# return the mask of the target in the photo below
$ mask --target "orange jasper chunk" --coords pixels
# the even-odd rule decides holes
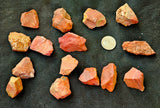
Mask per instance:
[[[54,11],[54,15],[52,19],[52,26],[57,29],[64,33],[70,31],[72,28],[73,23],[70,16],[66,11],[64,8],[59,8]]]
[[[47,56],[50,56],[54,50],[53,45],[53,44],[50,40],[45,38],[46,37],[40,36],[36,36],[32,42],[30,48],[32,50],[40,53]]]
[[[28,57],[24,57],[16,66],[16,67],[12,69],[12,74],[16,76],[18,76],[22,79],[34,78],[34,74],[35,72],[33,66],[33,65],[30,58]]]
[[[82,51],[86,51],[87,49],[86,44],[85,46],[86,40],[86,39],[80,36],[79,36],[76,34],[69,32],[65,34],[64,33],[63,37],[61,37],[59,38],[60,48],[66,52]]]
[[[53,82],[50,88],[50,93],[57,99],[63,99],[70,95],[71,93],[69,81],[68,77],[62,76],[61,78],[57,78],[54,82],[54,84]]]
[[[138,19],[136,15],[132,9],[131,9],[127,3],[125,3],[125,4],[118,9],[117,8],[116,15],[116,19],[117,23],[120,23],[125,26],[129,26],[133,24],[137,24],[138,23]]]
[[[127,41],[122,44],[123,50],[127,50],[125,51],[132,53],[136,55],[146,55],[147,56],[156,54],[155,53],[155,52],[146,41]]]
[[[7,85],[6,90],[7,94],[12,98],[16,97],[23,89],[22,80],[21,81],[20,77],[14,77],[12,76],[9,81]]]
[[[144,74],[139,70],[133,67],[125,74],[124,79],[124,81],[128,87],[137,89],[143,92],[144,90],[144,84],[143,86],[144,78]]]
[[[31,43],[31,41],[30,37],[25,35],[26,34],[14,32],[10,32],[9,37],[8,35],[8,39],[9,41],[13,51],[22,52],[27,52],[29,47]]]
[[[32,28],[36,28],[34,29],[39,28],[39,20],[38,15],[35,9],[33,9],[27,12],[22,13],[21,16],[21,20],[20,18],[21,24],[21,25],[27,27]]]
[[[88,28],[92,29],[96,27],[100,27],[105,25],[107,21],[106,20],[105,16],[101,13],[98,11],[94,9],[89,8],[84,12],[83,21],[82,21]]]
[[[99,79],[97,75],[97,71],[96,68],[92,67],[88,68],[85,68],[82,74],[80,75],[79,80],[84,84],[90,85],[94,85],[99,86]]]
[[[101,76],[101,88],[103,89],[107,89],[109,92],[113,92],[114,89],[116,84],[117,74],[116,69],[116,65],[113,63],[109,63],[108,65],[103,68]]]
[[[68,75],[76,68],[78,64],[78,60],[74,58],[70,55],[68,54],[67,56],[63,57],[61,61],[60,74],[63,75]]]

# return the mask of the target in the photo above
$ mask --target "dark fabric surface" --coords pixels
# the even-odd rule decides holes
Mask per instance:
[[[159,48],[160,44],[160,0],[13,0],[1,0],[0,5],[0,71],[0,108],[72,108],[142,108],[160,108],[160,55],[159,57],[160,52]],[[63,34],[51,26],[52,22],[51,22],[53,11],[60,7],[65,8],[70,15],[74,24],[73,28],[71,31],[87,39],[86,43],[88,50],[87,52],[78,52],[68,53],[79,60],[79,65],[69,76],[72,94],[64,100],[56,100],[49,92],[50,86],[55,79],[61,76],[59,74],[61,59],[64,56],[68,54],[59,48],[58,37],[61,37]],[[49,57],[47,57],[30,50],[27,53],[13,52],[7,39],[9,33],[14,31],[21,32],[29,36],[33,39],[36,35],[41,35],[51,40],[54,44],[55,52]],[[97,87],[84,85],[77,79],[85,67],[96,67],[100,78],[102,68],[111,62],[116,63],[118,76],[117,83],[114,92],[110,93],[106,90],[102,90],[101,87]],[[10,98],[5,91],[5,89],[10,77],[12,76],[11,71],[14,66],[25,56],[29,56],[33,62],[36,73],[34,79],[23,80],[24,90],[14,99]],[[137,56],[123,51],[121,46],[124,41],[131,41],[134,40],[146,40],[156,52],[158,54],[151,56]],[[108,22],[106,26],[92,30],[88,29],[82,22],[83,13],[88,7],[96,9],[104,14]],[[123,3],[128,3],[136,14],[139,20],[139,24],[128,27],[125,27],[115,22],[115,12]],[[145,91],[141,92],[137,90],[128,88],[123,81],[124,74],[132,67],[135,67],[141,70],[144,74],[144,81]],[[40,28],[36,30],[25,28],[20,25],[20,14],[23,12],[28,11],[33,8],[36,9],[38,13],[40,21]],[[104,35],[112,35],[117,40],[117,47],[112,51],[107,51],[102,48],[100,42]]]

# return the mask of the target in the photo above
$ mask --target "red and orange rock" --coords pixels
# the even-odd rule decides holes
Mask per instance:
[[[133,24],[137,24],[138,23],[138,19],[136,15],[132,9],[131,9],[127,3],[125,3],[125,4],[118,9],[117,8],[116,15],[116,19],[117,23],[120,23],[125,26],[129,26]]]
[[[155,54],[155,52],[146,41],[127,41],[122,44],[123,50],[127,50],[125,51],[132,53],[136,55],[146,55],[147,56]]]
[[[21,16],[21,20],[20,18],[21,24],[22,26],[36,29],[37,28],[39,28],[39,20],[38,15],[35,9],[33,9],[27,12],[22,13]]]
[[[53,44],[50,40],[45,38],[46,37],[40,36],[36,36],[32,42],[30,48],[32,50],[40,53],[47,56],[50,56],[54,50],[53,45]]]
[[[23,89],[22,80],[21,81],[20,77],[14,77],[12,76],[9,81],[6,88],[6,91],[9,97],[10,96],[12,98],[16,97]]]
[[[68,77],[62,76],[61,78],[57,78],[52,84],[50,88],[50,92],[55,98],[59,100],[59,99],[63,99],[70,95],[71,93],[69,81]]]
[[[35,71],[33,67],[33,65],[30,58],[28,57],[24,57],[16,66],[16,67],[12,69],[12,74],[21,78],[22,79],[34,78]]]
[[[8,41],[9,41],[13,51],[22,52],[27,52],[29,47],[31,43],[31,41],[30,37],[25,35],[26,34],[14,32],[10,32],[9,36],[8,37]]]
[[[70,31],[72,28],[73,23],[71,19],[71,17],[66,11],[64,8],[59,8],[55,10],[54,13],[52,20],[52,26],[57,29],[64,33]]]
[[[128,87],[137,89],[143,92],[144,90],[144,84],[143,86],[144,78],[144,74],[139,70],[133,67],[125,74],[124,79],[124,81]]]
[[[68,75],[76,68],[78,64],[78,60],[74,58],[70,55],[68,54],[67,56],[63,57],[61,61],[60,74],[63,75]]]
[[[103,89],[107,89],[109,92],[113,92],[114,89],[116,84],[117,74],[116,69],[116,65],[113,63],[109,63],[108,65],[103,68],[101,76],[101,88]]]
[[[86,39],[80,36],[79,36],[76,34],[69,32],[67,33],[66,33],[63,35],[64,36],[59,38],[60,48],[66,52],[82,51],[86,51],[87,49],[86,44],[85,46],[86,40]]]
[[[107,21],[106,20],[105,16],[101,13],[98,11],[94,9],[89,8],[84,12],[83,21],[82,21],[88,28],[92,29],[96,27],[100,27],[105,25]]]
[[[94,85],[99,86],[99,79],[97,75],[97,71],[96,68],[92,67],[88,68],[85,68],[82,74],[80,75],[79,80],[84,84],[90,85]]]

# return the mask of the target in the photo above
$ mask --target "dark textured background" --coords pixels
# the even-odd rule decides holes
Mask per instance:
[[[86,0],[0,0],[0,72],[0,108],[160,108],[160,52],[159,48],[160,44],[160,0]],[[62,57],[68,54],[59,48],[58,37],[62,36],[63,34],[51,26],[51,22],[53,11],[60,7],[64,7],[71,16],[74,23],[73,29],[71,31],[86,38],[88,50],[87,52],[76,52],[70,53],[71,55],[79,60],[79,64],[69,77],[71,87],[72,95],[63,100],[57,100],[52,96],[50,95],[49,90],[51,83],[58,77],[60,77],[59,73],[61,60]],[[7,39],[9,33],[14,31],[21,32],[29,36],[33,39],[36,35],[42,35],[50,39],[54,44],[55,52],[49,57],[47,57],[35,52],[29,50],[27,53],[13,52]],[[84,68],[92,66],[97,68],[99,78],[101,74],[102,68],[110,62],[115,63],[117,67],[118,77],[116,86],[114,92],[110,94],[107,90],[103,90],[99,87],[83,85],[78,79]],[[23,80],[24,90],[14,99],[10,98],[5,91],[6,86],[11,76],[11,70],[24,56],[29,56],[33,62],[36,73],[34,79]],[[124,41],[131,41],[134,40],[146,40],[156,52],[156,55],[147,57],[145,56],[137,56],[123,51],[121,46]],[[92,30],[89,29],[81,22],[83,13],[88,7],[97,9],[104,14],[108,22],[106,26]],[[125,27],[115,22],[115,13],[117,8],[127,2],[135,12],[139,20],[139,24],[128,27]],[[131,67],[135,67],[141,70],[144,74],[144,79],[145,91],[143,92],[133,89],[127,88],[123,81],[123,76]],[[20,22],[20,14],[23,12],[28,11],[33,8],[36,9],[38,13],[40,21],[40,28],[36,30],[21,27]],[[107,51],[102,48],[100,42],[104,35],[112,35],[117,40],[117,47],[112,51]]]

